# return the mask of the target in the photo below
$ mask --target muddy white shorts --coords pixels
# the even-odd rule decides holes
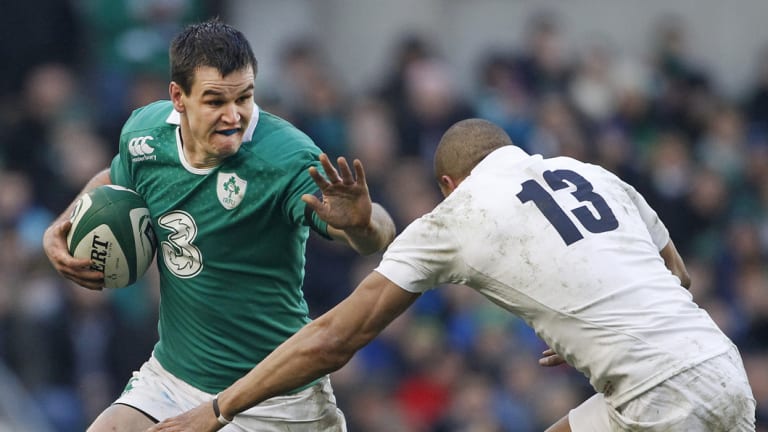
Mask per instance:
[[[346,432],[346,425],[343,413],[338,409],[328,376],[326,376],[313,386],[294,394],[271,398],[254,407],[235,416],[231,424],[220,429],[224,432],[319,432]],[[215,395],[204,392],[177,378],[164,369],[153,355],[148,361],[144,363],[138,372],[134,372],[124,392],[114,403],[130,406],[158,421],[180,414],[205,402],[210,402]]]
[[[658,432],[665,431],[693,431],[728,432],[755,431],[755,414],[756,404],[738,351],[735,347],[726,353],[703,362],[674,376],[621,406],[614,408],[598,393],[571,411],[568,416],[571,429],[575,432],[628,431]]]

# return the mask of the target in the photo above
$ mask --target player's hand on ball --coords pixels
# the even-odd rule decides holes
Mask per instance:
[[[344,157],[337,158],[338,170],[333,166],[326,154],[320,154],[320,161],[326,174],[324,177],[314,166],[309,169],[309,173],[323,194],[323,201],[312,195],[303,195],[302,200],[324,220],[333,227],[344,230],[351,228],[368,229],[372,213],[372,204],[362,164],[359,160],[353,160],[354,173]]]
[[[542,357],[538,360],[539,365],[546,367],[552,367],[560,365],[565,363],[565,360],[562,358],[550,348],[542,352]]]
[[[69,252],[67,244],[67,235],[71,227],[71,222],[68,220],[53,223],[45,232],[43,238],[43,247],[45,252],[56,271],[66,278],[86,288],[94,290],[101,290],[104,285],[104,273],[90,269],[91,264],[90,259],[84,258],[75,258]]]

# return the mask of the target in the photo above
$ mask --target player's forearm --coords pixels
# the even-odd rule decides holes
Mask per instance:
[[[350,360],[356,351],[368,343],[418,298],[418,294],[409,293],[376,272],[372,273],[362,281],[351,295],[332,309],[303,328],[277,348],[246,375],[220,394],[219,405],[222,413],[229,418],[271,397],[280,395],[310,382],[340,368]]]
[[[355,228],[343,230],[351,247],[364,256],[374,253],[383,249],[390,244],[395,235],[395,226],[393,220],[384,208],[378,204],[372,203],[371,224],[365,228]]]
[[[352,294],[332,309],[307,325],[277,348],[246,375],[220,394],[219,401],[220,409],[228,418],[271,397],[283,394],[336,370],[346,364],[356,351],[369,342],[388,324],[415,300],[416,296],[406,292],[395,286],[387,286],[388,280],[376,273],[371,273],[355,290]]]
[[[220,394],[218,401],[222,413],[229,418],[269,398],[284,394],[338,369],[348,362],[357,349],[349,345],[350,340],[344,341],[339,337],[333,335],[333,331],[329,329],[328,321],[322,317],[306,326],[273,352],[246,375]]]
[[[690,289],[691,281],[690,277],[682,258],[679,254],[672,240],[669,240],[668,244],[660,251],[660,253],[667,267],[673,274],[679,278],[683,287]]]
[[[80,195],[102,185],[111,184],[111,181],[109,173],[109,168],[107,168],[94,175],[86,184],[81,191],[58,217],[55,222],[67,220],[71,216],[72,207],[78,199]]]

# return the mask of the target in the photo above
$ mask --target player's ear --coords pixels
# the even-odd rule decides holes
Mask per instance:
[[[456,188],[457,184],[450,176],[446,175],[441,175],[438,181],[439,187],[444,197],[446,197]]]
[[[175,82],[171,81],[169,85],[169,95],[174,107],[174,109],[180,113],[183,113],[185,110],[184,103],[182,99],[183,91],[181,87]]]

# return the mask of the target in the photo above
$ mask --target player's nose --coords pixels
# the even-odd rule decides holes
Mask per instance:
[[[223,113],[222,120],[228,124],[237,124],[241,121],[241,116],[236,105],[234,104],[228,104],[225,108]]]

